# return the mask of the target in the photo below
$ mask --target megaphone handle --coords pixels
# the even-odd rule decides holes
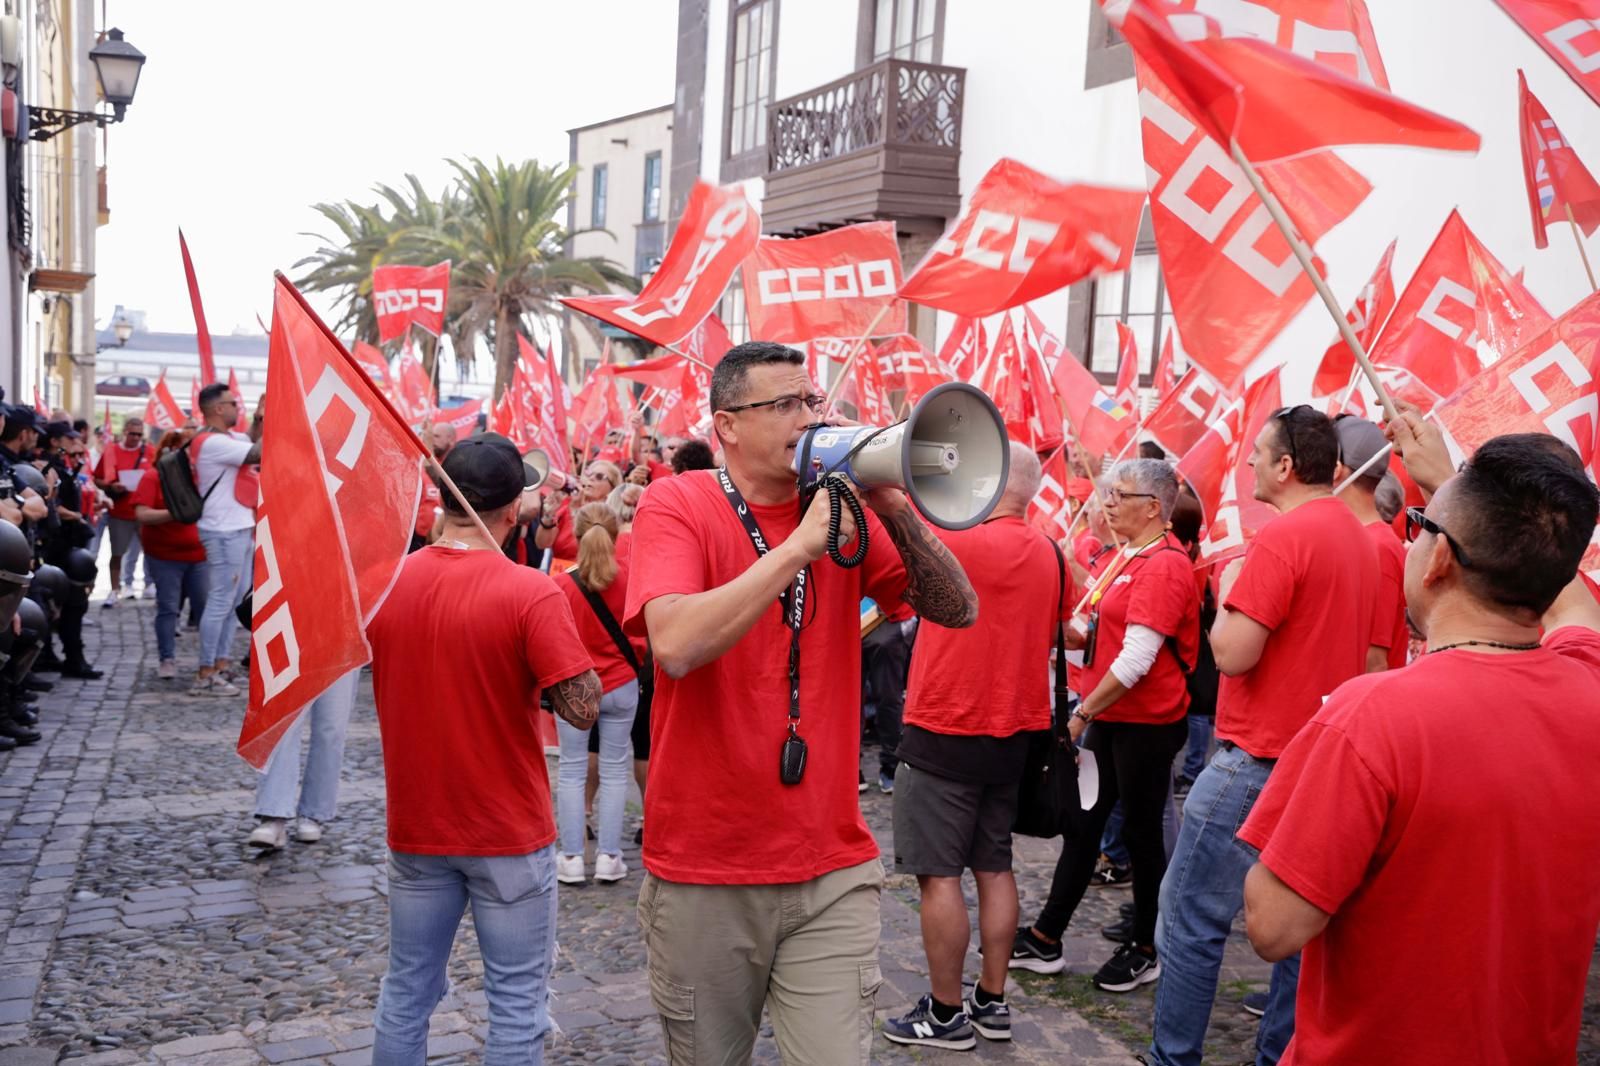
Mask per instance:
[[[838,566],[848,569],[860,566],[865,560],[868,548],[868,533],[866,515],[860,503],[838,475],[828,475],[817,486],[829,494],[829,516],[827,540],[827,550],[830,557]],[[842,513],[845,506],[849,507],[857,532],[857,549],[850,557],[844,557],[841,548]]]

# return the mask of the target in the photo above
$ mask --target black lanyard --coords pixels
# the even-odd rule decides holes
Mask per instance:
[[[810,567],[798,571],[791,586],[779,594],[779,601],[791,636],[788,663],[789,695],[788,730],[780,761],[780,776],[785,784],[797,784],[803,772],[806,752],[804,740],[798,735],[797,729],[800,718],[800,634],[803,626],[806,594],[810,577]],[[759,558],[768,553],[769,547],[747,504],[724,467],[717,470],[718,478],[725,495],[741,522]]]

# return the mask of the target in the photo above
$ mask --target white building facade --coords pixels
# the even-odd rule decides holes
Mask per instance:
[[[795,236],[869,218],[895,219],[908,271],[994,161],[1009,156],[1058,179],[1144,189],[1146,180],[1132,59],[1092,0],[680,0],[670,213],[675,220],[694,178],[743,184],[762,209],[764,232]],[[1474,127],[1484,142],[1477,156],[1382,147],[1340,151],[1375,187],[1364,203],[1317,245],[1332,285],[1345,307],[1366,282],[1391,239],[1399,240],[1394,266],[1397,289],[1405,282],[1453,207],[1510,271],[1526,268],[1527,286],[1556,315],[1589,292],[1567,225],[1554,226],[1548,249],[1534,249],[1518,142],[1517,68],[1526,69],[1530,86],[1592,169],[1600,170],[1600,113],[1578,87],[1492,3],[1454,0],[1367,0],[1393,93]],[[1147,375],[1169,322],[1155,242],[1145,221],[1133,270],[1039,299],[1033,307],[1096,372],[1109,379],[1116,361],[1115,318],[1134,327]],[[1337,336],[1326,309],[1314,299],[1256,361],[1252,375],[1284,362],[1285,397],[1305,397],[1320,354]],[[1277,18],[1251,0],[1200,0],[1199,9],[1230,19]],[[927,345],[943,341],[952,316],[913,308],[912,328]],[[735,341],[745,339],[737,290],[723,304]]]

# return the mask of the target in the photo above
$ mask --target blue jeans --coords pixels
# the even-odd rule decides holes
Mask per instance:
[[[234,610],[252,586],[253,552],[253,529],[223,532],[199,531],[207,556],[208,588],[205,611],[201,614],[199,666],[210,669],[218,660],[231,660],[232,641],[238,625]]]
[[[1181,774],[1192,782],[1197,779],[1205,766],[1213,734],[1213,718],[1191,714],[1187,719],[1188,727],[1188,744],[1182,766]]]
[[[599,786],[595,802],[597,826],[597,854],[620,855],[622,822],[631,767],[631,731],[638,700],[638,681],[631,681],[603,695],[594,729],[599,731]],[[585,788],[588,760],[588,731],[577,729],[558,717],[557,724],[560,746],[558,777],[558,822],[560,833],[561,854],[583,856],[585,837],[584,826]]]
[[[1150,1053],[1151,1066],[1196,1066],[1200,1064],[1225,946],[1234,920],[1242,909],[1244,877],[1257,858],[1256,850],[1235,838],[1266,782],[1272,767],[1235,748],[1220,750],[1196,780],[1186,800],[1177,845],[1161,886],[1156,944],[1162,967],[1154,1004],[1154,1037]],[[1257,1032],[1257,1066],[1276,1064],[1293,1033],[1299,955],[1274,965],[1267,1010]]]
[[[207,593],[207,566],[205,562],[183,562],[152,558],[147,552],[144,560],[154,576],[157,598],[157,604],[154,622],[160,662],[175,660],[177,626],[180,613],[180,602],[186,595],[196,610],[203,610]]]
[[[544,1037],[549,1028],[548,983],[554,957],[557,896],[553,845],[529,854],[509,856],[437,856],[391,852],[389,866],[390,939],[388,971],[382,982],[376,1012],[372,1066],[425,1066],[429,1017],[447,990],[446,967],[461,915],[470,902],[483,962],[490,1026],[483,1062],[488,1066],[542,1064]]]
[[[1113,864],[1119,866],[1129,866],[1131,858],[1122,838],[1124,815],[1120,799],[1113,807],[1105,825],[1100,844],[1100,851]]]
[[[303,711],[281,737],[264,770],[258,776],[256,817],[285,818],[296,816],[321,821],[331,820],[336,811],[346,734],[360,674],[358,667],[337,680]],[[304,722],[311,720],[311,738],[302,785],[300,772],[300,743]]]

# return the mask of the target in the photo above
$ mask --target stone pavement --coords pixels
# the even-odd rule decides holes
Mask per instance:
[[[181,683],[156,680],[150,602],[126,602],[114,610],[93,609],[90,652],[107,677],[97,682],[64,681],[42,699],[44,742],[0,757],[0,1066],[74,1061],[75,1066],[237,1066],[313,1062],[352,1066],[369,1060],[371,1014],[386,959],[384,804],[380,746],[367,683],[351,725],[340,814],[321,843],[261,858],[245,847],[255,776],[233,753],[241,702],[186,697]],[[622,1064],[664,1062],[634,915],[640,863],[631,843],[624,852],[632,871],[622,884],[562,888],[553,1015],[560,1029],[547,1044],[547,1061]],[[1012,993],[1017,1038],[1011,1045],[981,1043],[970,1061],[1128,1063],[1148,1038],[1152,989],[1118,997],[1093,990],[1088,978],[1112,949],[1097,933],[1130,893],[1095,888],[1068,933],[1069,973],[1053,978],[1026,975]],[[450,963],[452,989],[434,1017],[429,1059],[439,1064],[477,1060],[488,1023],[470,915]],[[881,1014],[902,1011],[925,990],[914,879],[891,876],[883,900]],[[1263,988],[1267,970],[1235,932],[1210,1036],[1210,1061],[1248,1062],[1256,1025],[1238,1005],[1245,991]],[[1047,891],[1057,843],[1021,839],[1018,866],[1025,919],[1035,914]],[[1600,989],[1593,971],[1582,1062],[1600,1063]],[[873,1058],[886,1063],[956,1060],[961,1054],[896,1048],[878,1039]],[[873,790],[861,798],[869,823],[888,849],[891,800]],[[180,666],[193,667],[194,637],[180,637]],[[776,1045],[764,1035],[756,1061],[777,1062]]]

